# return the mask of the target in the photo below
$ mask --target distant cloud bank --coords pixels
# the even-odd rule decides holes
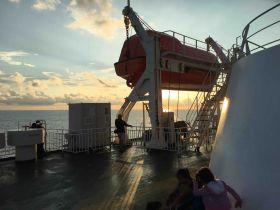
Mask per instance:
[[[124,86],[119,86],[119,83],[115,81],[107,81],[98,77],[91,71],[72,72],[69,70],[63,75],[58,73],[45,71],[40,79],[37,78],[27,77],[18,72],[12,73],[8,73],[0,70],[0,105],[20,105],[18,106],[27,105],[35,106],[48,105],[54,105],[60,103],[75,103],[100,101],[105,102],[110,102],[115,105],[120,105],[124,101],[122,97],[118,96],[118,92],[124,92],[123,90]]]

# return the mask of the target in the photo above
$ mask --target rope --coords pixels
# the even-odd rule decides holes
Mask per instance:
[[[126,59],[129,60],[130,56],[130,52],[129,54],[130,48],[129,33],[129,29],[130,21],[128,17],[126,16],[124,16],[124,21],[126,33],[127,48],[126,53]],[[125,64],[125,73],[128,74],[128,68],[127,64],[128,65],[126,61]],[[127,82],[127,86],[132,87],[129,84],[128,79]]]
[[[140,22],[145,26],[147,26],[145,27],[152,31],[154,31],[154,29],[146,22],[135,12],[136,16],[138,17]]]
[[[130,21],[128,17],[126,16],[124,16],[124,20],[126,32],[127,47],[128,48],[126,52],[127,59],[129,59],[130,55],[129,54],[130,47],[129,40],[129,31]]]
[[[179,94],[180,96],[180,88],[181,80],[181,76],[179,76],[179,86],[178,90],[177,103],[177,109],[176,118],[176,122],[178,119],[178,109],[180,97]],[[181,73],[181,68],[180,71]]]
[[[169,76],[168,89],[169,90],[168,95],[168,113],[169,111],[170,97],[170,90],[171,76],[170,77],[171,73],[170,75],[171,70],[172,69],[168,68],[168,62],[169,64],[168,60],[166,60],[166,64],[165,62],[167,68],[169,71],[168,72]]]

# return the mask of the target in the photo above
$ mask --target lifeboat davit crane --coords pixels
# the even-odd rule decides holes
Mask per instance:
[[[173,36],[166,33],[158,32],[150,29],[146,31],[143,26],[143,20],[133,11],[128,0],[128,5],[123,10],[124,20],[127,32],[127,38],[123,45],[119,60],[114,64],[117,75],[125,79],[129,87],[133,88],[129,96],[127,97],[119,112],[123,116],[124,120],[127,120],[130,112],[137,101],[148,101],[149,109],[149,113],[152,129],[152,136],[149,148],[160,149],[165,146],[163,134],[160,129],[162,128],[162,89],[179,90],[210,91],[219,74],[220,64],[217,59],[227,62],[227,59],[216,43],[209,37],[207,43],[185,36],[182,44],[174,35],[173,31]],[[189,38],[195,41],[197,47],[185,46],[185,38]],[[128,35],[128,30],[130,23],[135,30],[136,34],[130,37]],[[199,49],[197,46],[198,43],[207,45],[206,50]],[[210,44],[216,52],[217,56],[208,51]]]

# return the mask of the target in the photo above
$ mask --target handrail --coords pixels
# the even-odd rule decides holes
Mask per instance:
[[[243,31],[244,33],[245,28],[253,22],[265,14],[274,9],[278,7],[279,5],[280,7],[280,3],[277,4],[271,8],[265,11],[256,17],[247,24]],[[243,36],[243,33],[242,34]]]
[[[165,35],[171,36],[177,39],[184,45],[188,45],[194,47],[198,49],[205,50],[209,51],[207,47],[207,43],[203,41],[199,40],[189,36],[185,35],[181,33],[176,32],[172,30],[167,30],[160,33],[167,34]],[[191,40],[195,42],[194,43],[188,42],[187,41],[187,40]],[[181,41],[178,37],[179,35],[182,39]],[[205,46],[202,46],[203,45]]]
[[[259,47],[254,49],[254,50],[265,47],[263,46],[265,45],[257,45],[257,44],[250,41],[248,39],[259,33],[264,30],[273,26],[280,22],[280,20],[278,20],[260,29],[252,34],[248,36],[249,28],[250,30],[250,25],[255,21],[267,13],[280,6],[280,3],[279,3],[267,10],[262,13],[249,22],[244,28],[242,32],[242,37],[243,39],[240,48],[241,52],[240,57],[244,56],[245,55],[249,55],[252,51],[251,52],[248,43],[254,44]],[[266,45],[279,41],[280,40],[275,40],[271,42],[270,42],[267,44]],[[244,47],[246,47],[246,52],[244,55]]]
[[[247,39],[251,38],[251,37],[260,32],[276,24],[280,22],[280,20],[277,21],[259,30],[247,37]]]
[[[202,91],[199,91],[196,96],[188,111],[186,115],[186,121],[188,121],[192,126],[193,128],[193,124],[202,106],[203,102],[204,101],[208,99],[209,95],[210,92],[206,93]],[[209,71],[205,77],[202,83],[203,84],[205,84],[206,80],[210,74],[210,78],[211,76],[211,71]],[[213,89],[214,85],[211,88],[211,90]]]
[[[273,41],[272,41],[265,44],[261,46],[258,45],[254,43],[249,41],[249,42],[258,46],[258,47],[255,48],[250,51],[252,52],[260,48],[266,49],[265,46],[272,44],[276,42],[280,41],[280,39],[278,39]]]
[[[187,38],[197,41],[201,43],[207,44],[206,43],[206,42],[193,38],[180,33],[176,32],[172,30],[165,30],[167,31],[163,31],[162,33],[166,33],[167,34],[169,32],[180,35]]]
[[[220,78],[223,68],[220,68],[220,70],[219,74],[216,79],[216,84],[215,84],[211,87],[211,91],[209,91],[206,95],[205,92],[198,92],[196,96],[187,113],[186,118],[186,122],[188,119],[192,126],[193,128],[193,124],[195,121],[195,119],[199,113],[203,105],[206,100],[209,100],[211,93],[212,92],[214,87],[218,85],[218,83],[225,83],[224,78]],[[215,47],[218,48],[220,50],[214,49],[215,53],[218,54],[217,51],[221,52],[219,53],[222,54],[223,54],[223,48],[215,42]],[[228,55],[228,58],[221,59],[219,60],[224,60],[223,63],[225,62],[227,63],[229,62],[230,50],[227,51]],[[206,82],[206,77],[207,79],[209,75],[209,73],[211,77],[211,72],[210,70],[204,79],[203,84]],[[210,44],[211,40],[214,42],[212,38],[209,37],[208,40],[208,45],[214,47]],[[196,108],[197,115],[196,113],[195,115],[195,111],[192,110]],[[215,92],[218,92],[217,87],[216,88]],[[219,57],[222,55],[217,55]],[[221,82],[218,81],[222,80],[221,81]]]

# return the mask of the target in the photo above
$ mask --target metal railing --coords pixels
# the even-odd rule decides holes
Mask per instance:
[[[94,129],[73,130],[61,129],[47,129],[46,134],[44,138],[44,144],[46,153],[59,151],[75,153],[86,152],[97,150],[107,147],[111,147],[111,141],[112,143],[111,136],[112,134],[111,129],[105,128],[98,128]],[[15,146],[9,146],[7,140],[7,134],[8,130],[4,130],[5,138],[5,147],[0,149],[0,159],[15,158]]]
[[[57,129],[47,130],[46,149],[47,152],[56,151],[72,152],[73,153],[87,152],[97,150],[103,147],[107,147],[111,145],[111,129],[105,128],[94,128],[92,129],[73,130],[61,129]]]
[[[179,41],[181,42],[181,44],[190,46],[195,48],[204,50],[209,51],[209,48],[207,47],[207,43],[203,41],[185,35],[171,30],[168,30],[161,33],[166,34],[175,38]]]
[[[191,138],[190,138],[188,129],[187,128],[183,128],[177,129],[169,127],[161,127],[163,128],[158,128],[156,129],[160,137],[162,147],[160,148],[161,150],[170,151],[176,152],[180,154],[194,149],[196,144],[195,139]],[[126,142],[128,145],[140,147],[147,149],[149,149],[152,142],[152,129],[150,128],[145,129],[147,130],[141,130],[134,127],[135,128],[128,128],[127,131],[127,140]]]
[[[5,146],[5,147],[0,149],[0,160],[3,159],[14,158],[15,156],[15,147],[13,146]]]
[[[81,153],[103,149],[111,150],[111,145],[115,144],[118,145],[119,143],[118,139],[118,135],[113,132],[114,128],[106,128],[102,129],[91,129],[77,130],[73,131],[65,129],[48,129],[45,141],[45,153],[56,152],[60,152]],[[197,143],[195,138],[190,137],[190,134],[188,128],[182,128],[178,129],[167,127],[162,128],[157,128],[158,134],[161,138],[163,146],[161,150],[171,151],[181,153],[192,150],[194,149]],[[140,147],[144,149],[149,149],[152,141],[152,132],[151,128],[146,128],[144,131],[143,127],[133,127],[131,128],[127,128],[126,135],[126,139],[125,144],[133,146]],[[15,158],[15,146],[7,146],[7,137],[6,139],[6,143],[4,148],[0,149],[0,160],[11,158]]]
[[[219,114],[217,111],[221,99],[223,95],[224,87],[227,77],[227,73],[221,72],[212,88],[210,92],[198,92],[195,99],[192,104],[187,113],[186,117],[186,121],[191,125],[190,134],[190,138],[195,138],[200,142],[197,142],[198,146],[201,144],[206,144],[206,145],[214,143],[214,139],[210,139],[215,136],[213,132],[215,132],[216,126],[212,126],[212,124],[219,120]],[[215,119],[215,115],[217,115],[218,119]]]
[[[175,48],[175,42],[176,40],[177,39],[180,43],[186,46],[194,47],[194,48],[210,52],[214,54],[216,54],[216,52],[211,48],[209,46],[205,41],[199,40],[189,36],[176,32],[172,30],[168,30],[161,32],[164,34],[166,34],[175,38],[175,39],[173,39],[174,44],[173,44]],[[229,57],[227,58],[231,58],[233,54],[232,51],[233,50],[228,50],[219,45],[219,46],[224,53]]]
[[[271,40],[265,43],[261,42],[262,43],[256,43],[256,41],[254,41],[251,39],[261,32],[263,32],[267,29],[272,27],[279,23],[280,23],[280,20],[277,20],[274,22],[259,29],[253,33],[249,35],[249,30],[251,26],[251,24],[255,22],[257,20],[262,17],[266,14],[277,8],[279,9],[280,3],[265,11],[256,17],[247,24],[244,29],[241,36],[243,40],[242,41],[240,48],[240,57],[242,57],[245,55],[249,55],[254,51],[265,49],[269,46],[275,46],[272,44],[278,43],[280,42],[280,38],[276,38],[275,40]],[[249,47],[253,45],[255,47],[252,49]],[[279,32],[280,28],[277,29],[279,30],[274,30]]]

